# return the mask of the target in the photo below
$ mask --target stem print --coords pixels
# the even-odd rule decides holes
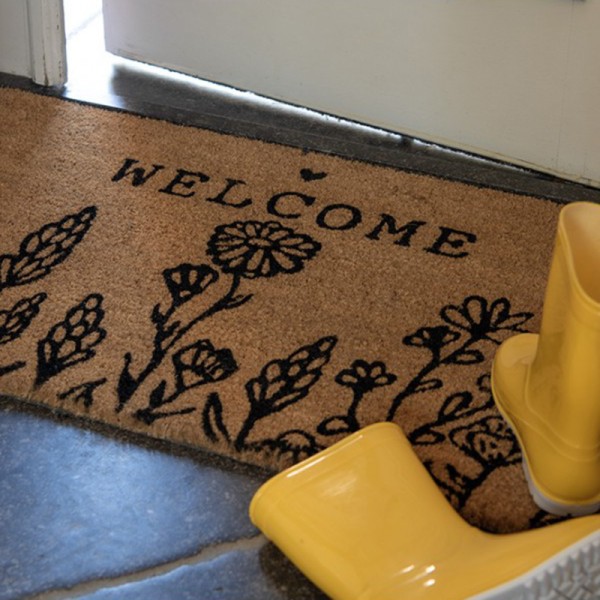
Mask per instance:
[[[94,393],[98,388],[102,386],[107,382],[107,378],[101,378],[101,379],[90,381],[74,386],[58,395],[58,400],[67,400],[76,404],[81,403],[87,410],[94,404]]]
[[[470,459],[471,475],[464,474],[451,462],[440,464],[427,464],[432,476],[458,509],[463,507],[477,488],[482,485],[496,469],[514,464],[521,460],[521,454],[517,441],[504,420],[495,410],[491,390],[489,374],[484,374],[477,379],[478,396],[466,390],[450,395],[443,403],[435,420],[425,423],[414,430],[407,436],[415,448],[448,444],[458,451],[457,457],[460,461],[462,456]],[[448,453],[449,458],[455,453]]]
[[[175,388],[170,394],[166,394],[167,383],[164,379],[156,386],[151,394],[149,403],[147,407],[136,412],[136,417],[147,424],[153,423],[156,419],[193,412],[196,407],[188,407],[174,411],[165,412],[157,410],[174,402],[184,393],[194,388],[226,379],[236,371],[238,367],[231,351],[227,349],[215,349],[210,340],[200,340],[179,350],[173,357],[173,363],[175,374]]]
[[[222,312],[240,308],[252,299],[254,294],[239,292],[244,281],[297,273],[320,251],[320,244],[308,236],[297,232],[274,221],[245,221],[217,226],[208,242],[206,254],[218,269],[205,263],[195,264],[185,263],[163,271],[163,279],[169,295],[167,307],[156,304],[150,317],[155,331],[152,352],[144,366],[136,374],[133,368],[134,356],[126,352],[117,387],[118,401],[116,411],[121,412],[144,384],[170,355],[173,368],[173,381],[162,380],[155,385],[150,393],[147,405],[135,412],[136,418],[149,425],[156,420],[194,412],[198,407],[190,406],[163,411],[164,406],[173,404],[188,391],[203,385],[214,384],[228,378],[239,369],[231,350],[226,348],[217,349],[211,340],[201,338],[182,347],[183,339],[201,324]],[[229,284],[224,294],[216,300],[204,301],[206,291],[217,283],[228,280]],[[178,317],[180,308],[194,300],[199,305],[193,316],[185,321]]]
[[[344,415],[338,415],[326,418],[318,425],[317,430],[321,435],[335,435],[354,432],[360,430],[360,425],[357,415],[357,411],[365,396],[377,388],[391,385],[397,380],[397,376],[388,372],[385,363],[378,361],[372,363],[362,360],[355,360],[349,369],[342,370],[335,378],[337,384],[351,389],[353,397],[348,412]]]
[[[523,332],[522,325],[532,317],[533,313],[523,312],[512,314],[510,302],[505,298],[496,299],[490,303],[483,297],[474,295],[466,298],[461,306],[449,305],[442,308],[440,315],[445,324],[421,328],[404,338],[403,343],[408,346],[426,349],[430,354],[430,359],[422,368],[394,398],[387,414],[387,420],[393,421],[404,400],[413,395],[441,388],[443,383],[439,378],[431,375],[440,367],[448,365],[473,365],[484,361],[484,355],[480,347],[485,342],[490,342],[497,346],[501,341],[501,335],[507,332]]]

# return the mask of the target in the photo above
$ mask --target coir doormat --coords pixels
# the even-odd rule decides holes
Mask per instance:
[[[75,104],[11,89],[1,89],[0,100],[0,392],[151,436],[202,448],[253,463],[281,468],[320,450],[365,425],[386,419],[399,423],[444,493],[471,523],[496,531],[525,529],[546,521],[528,497],[517,443],[492,404],[489,378],[491,359],[500,341],[520,331],[537,331],[559,207],[550,201],[500,192],[398,170]]]

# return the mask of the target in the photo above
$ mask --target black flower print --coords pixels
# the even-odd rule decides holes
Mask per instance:
[[[448,443],[447,462],[437,459],[431,462],[430,471],[437,483],[446,491],[449,498],[458,509],[463,508],[475,492],[498,468],[508,466],[518,462],[520,455],[516,440],[502,419],[498,416],[491,393],[489,373],[484,373],[477,378],[477,386],[479,393],[475,394],[469,390],[452,393],[443,402],[435,419],[427,423],[422,424],[408,434],[409,441],[415,446],[433,447]],[[469,460],[468,474],[464,472],[464,462],[467,456]]]
[[[274,439],[265,441],[252,445],[253,450],[260,450],[267,449],[280,457],[284,457],[288,456],[294,463],[309,457],[323,449],[323,446],[319,445],[315,437],[301,430],[290,430],[281,434]]]
[[[502,331],[524,332],[520,326],[533,317],[532,313],[525,312],[510,314],[511,304],[506,298],[495,299],[490,305],[485,298],[478,296],[468,296],[461,306],[449,305],[443,308],[440,314],[443,320],[456,328],[468,332],[474,337],[480,339],[488,339],[497,343],[502,340],[496,338],[493,334]]]
[[[306,261],[312,259],[321,248],[320,244],[307,235],[297,233],[292,229],[274,221],[265,222],[247,221],[228,224],[217,227],[208,244],[207,253],[224,272],[236,274],[246,278],[272,277],[280,273],[295,273],[302,269]]]
[[[404,344],[410,346],[428,348],[435,354],[439,354],[439,351],[445,346],[450,344],[455,341],[460,337],[460,333],[452,330],[444,325],[432,327],[422,327],[412,334],[407,336],[402,340]]]
[[[209,340],[200,340],[183,348],[173,356],[176,380],[176,388],[181,391],[190,389],[197,386],[224,380],[236,371],[238,367],[231,351],[225,348],[217,350]]]
[[[413,445],[433,445],[446,440],[446,429],[450,426],[456,427],[456,422],[468,420],[472,421],[481,418],[482,413],[487,411],[495,406],[491,395],[490,382],[490,377],[487,372],[477,378],[477,387],[480,393],[477,398],[472,392],[467,390],[454,393],[447,397],[440,407],[437,417],[430,422],[422,424],[409,434],[409,439]]]
[[[507,298],[501,297],[490,302],[481,296],[472,295],[465,298],[461,305],[445,305],[440,312],[440,317],[446,323],[429,327],[422,327],[415,332],[404,337],[403,343],[409,346],[423,348],[430,352],[430,360],[419,372],[394,398],[386,419],[392,421],[404,400],[412,395],[441,388],[444,384],[440,378],[432,375],[440,367],[448,365],[475,365],[484,362],[486,357],[483,351],[486,341],[497,345],[511,332],[524,332],[523,326],[534,314],[527,312],[511,313],[511,303]]]
[[[311,387],[316,383],[321,376],[323,366],[328,363],[333,349],[337,341],[335,337],[324,337],[311,346],[304,346],[285,359],[273,360],[265,366],[258,377],[249,381],[246,386],[247,393],[252,403],[257,409],[257,413],[266,414],[279,411],[306,395]]]
[[[364,360],[358,359],[353,362],[350,368],[340,371],[334,380],[339,386],[350,388],[352,392],[352,401],[346,414],[332,416],[325,419],[316,427],[319,434],[330,436],[357,431],[361,427],[357,416],[359,407],[365,396],[377,388],[391,385],[397,380],[397,376],[387,371],[385,363],[378,361],[370,363]]]
[[[212,351],[206,346],[196,345],[177,350],[178,345],[196,326],[222,312],[240,308],[254,298],[252,293],[240,292],[239,287],[245,279],[274,276],[279,273],[294,273],[300,271],[308,260],[312,259],[321,248],[320,244],[311,238],[273,221],[268,222],[248,221],[217,226],[208,243],[207,254],[221,270],[221,273],[209,265],[184,263],[163,271],[163,278],[170,296],[168,305],[155,304],[150,317],[155,328],[155,334],[152,355],[136,376],[132,369],[134,358],[130,352],[126,353],[117,388],[118,401],[116,412],[122,411],[140,387],[169,354],[173,353],[177,389],[179,394],[192,379],[197,386],[202,378],[212,376],[219,370],[210,361],[215,361],[228,375],[235,364],[231,355],[225,356],[222,351],[214,351],[209,360],[204,356]],[[173,394],[165,398],[165,389],[159,386],[151,394],[148,411],[173,400]],[[203,295],[206,289],[217,282],[224,284],[228,281],[228,289],[217,299]],[[191,319],[181,320],[179,307],[195,298],[194,306],[198,309]],[[193,365],[184,361],[197,361]]]
[[[507,464],[512,459],[519,456],[519,449],[517,441],[505,421],[500,416],[489,416],[467,426],[458,428],[451,432],[450,437],[451,441],[464,452],[486,466]]]
[[[335,380],[339,385],[352,388],[352,389],[363,393],[367,393],[378,387],[390,385],[396,381],[396,375],[387,372],[385,364],[379,361],[371,363],[359,359],[354,361],[349,369],[342,370],[336,377]]]
[[[184,263],[174,268],[167,269],[163,271],[163,275],[165,283],[171,295],[172,305],[173,309],[188,301],[202,293],[212,284],[218,280],[218,273],[208,265],[193,265],[188,263]]]
[[[196,405],[165,412],[159,409],[178,400],[180,396],[189,390],[204,385],[219,382],[229,377],[239,369],[231,350],[226,348],[216,349],[210,340],[202,339],[182,348],[172,356],[175,375],[175,388],[173,392],[167,395],[167,381],[163,380],[155,387],[150,396],[148,407],[136,411],[136,417],[147,424],[151,424],[158,419],[162,419],[178,415],[188,414],[196,411]]]

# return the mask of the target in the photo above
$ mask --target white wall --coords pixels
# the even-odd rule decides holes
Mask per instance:
[[[31,63],[27,14],[27,2],[23,0],[0,0],[0,72],[26,76],[31,76]]]

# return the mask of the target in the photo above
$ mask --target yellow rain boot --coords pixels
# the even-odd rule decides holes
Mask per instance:
[[[590,516],[518,534],[496,535],[485,533],[467,524],[450,506],[417,457],[399,428],[395,424],[381,423],[363,429],[324,451],[276,476],[259,489],[250,506],[251,519],[312,581],[334,600],[526,600],[597,600],[600,596],[600,516]]]
[[[509,339],[501,345],[494,359],[492,374],[492,390],[497,405],[518,437],[524,456],[524,464],[532,495],[539,506],[551,513],[577,515],[590,514],[600,509],[600,205],[588,203],[574,203],[563,208],[560,214],[553,258],[545,297],[540,335],[522,334]]]

